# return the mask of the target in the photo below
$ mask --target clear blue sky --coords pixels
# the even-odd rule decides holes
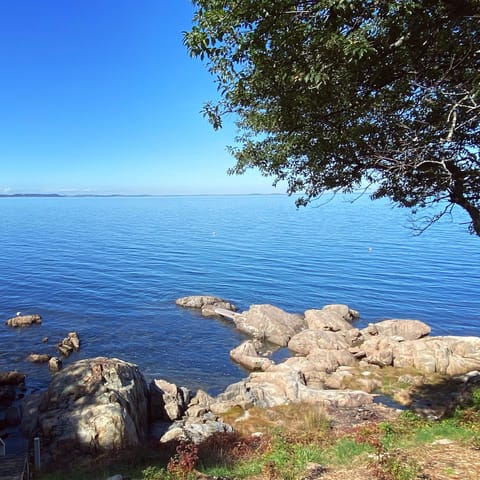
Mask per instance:
[[[217,96],[213,79],[200,62],[189,57],[182,43],[182,32],[190,28],[193,9],[190,0],[0,0],[0,193],[130,193],[179,194],[274,192],[271,179],[265,179],[255,172],[242,176],[227,176],[226,171],[234,162],[225,149],[234,142],[234,123],[216,133],[199,112],[204,102]]]

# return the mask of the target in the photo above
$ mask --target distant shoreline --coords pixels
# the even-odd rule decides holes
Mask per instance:
[[[178,197],[207,196],[286,196],[286,193],[240,193],[236,194],[232,193],[192,194],[68,194],[48,193],[44,194],[40,193],[18,193],[14,194],[0,194],[0,198],[87,198],[102,198],[123,197],[128,198],[151,197]]]

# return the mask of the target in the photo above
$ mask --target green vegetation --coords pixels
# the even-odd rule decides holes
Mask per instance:
[[[297,204],[305,204],[328,190],[348,192],[370,185],[373,198],[389,198],[398,205],[415,210],[433,206],[425,227],[458,205],[470,216],[470,231],[480,236],[480,59],[477,48],[480,43],[479,0],[425,0],[382,1],[378,0],[193,0],[196,8],[192,30],[185,34],[185,43],[191,55],[205,61],[217,84],[220,98],[205,105],[204,113],[216,129],[221,127],[223,118],[231,114],[237,119],[238,133],[236,145],[230,149],[237,163],[230,172],[240,174],[249,168],[258,168],[260,172],[288,184],[288,192],[301,194]]]
[[[318,408],[306,405],[290,405],[274,409],[254,409],[253,416],[257,418],[270,418],[270,423],[263,421],[262,425],[263,433],[254,435],[245,433],[217,434],[198,447],[188,443],[180,443],[168,459],[161,455],[166,452],[153,448],[143,451],[143,457],[134,454],[129,462],[113,464],[92,470],[41,475],[40,480],[83,480],[95,478],[104,479],[116,473],[144,480],[189,480],[198,478],[198,474],[236,479],[242,479],[295,480],[301,478],[312,464],[324,469],[329,469],[364,466],[369,469],[372,478],[383,480],[414,480],[422,472],[422,465],[408,453],[439,442],[455,442],[467,449],[480,448],[480,388],[473,392],[471,404],[467,408],[457,409],[452,417],[441,420],[428,420],[408,411],[403,412],[396,420],[381,423],[368,422],[339,431],[330,428],[325,417]],[[445,469],[453,469],[446,464]],[[246,425],[247,430],[252,426]]]

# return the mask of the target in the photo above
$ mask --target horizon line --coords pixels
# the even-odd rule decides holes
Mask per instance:
[[[72,198],[93,197],[97,198],[125,197],[176,197],[199,196],[255,196],[288,195],[287,193],[275,192],[267,193],[253,192],[251,193],[208,193],[186,194],[122,194],[116,193],[108,194],[94,193],[74,194],[52,193],[14,193],[10,194],[4,193],[0,193],[0,198]]]

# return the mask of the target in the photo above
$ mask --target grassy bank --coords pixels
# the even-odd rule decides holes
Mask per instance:
[[[151,445],[138,452],[130,452],[114,462],[98,461],[98,465],[61,472],[47,473],[40,476],[40,480],[102,480],[119,473],[126,477],[145,480],[186,480],[202,478],[231,479],[282,480],[316,479],[329,480],[346,479],[371,480],[458,479],[477,479],[480,468],[480,389],[474,391],[470,405],[462,409],[457,409],[451,417],[440,420],[427,420],[407,410],[391,421],[375,422],[368,421],[353,427],[333,428],[322,410],[310,405],[292,405],[269,409],[252,409],[241,422],[236,422],[237,433],[216,435],[198,447],[185,443],[171,449]],[[232,418],[237,417],[240,412],[231,411]]]

